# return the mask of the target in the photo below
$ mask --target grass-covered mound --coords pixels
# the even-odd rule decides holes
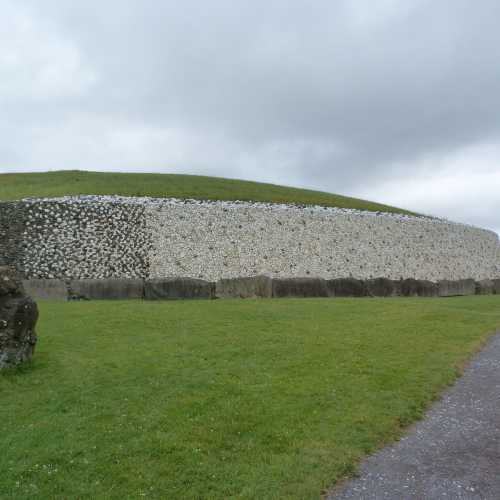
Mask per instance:
[[[352,471],[359,457],[399,435],[402,426],[418,418],[426,406],[451,381],[466,358],[477,349],[491,331],[500,325],[500,296],[441,299],[310,299],[257,301],[40,303],[39,347],[32,366],[0,376],[0,498],[53,498],[264,499],[278,498],[313,499],[343,475]]]
[[[73,171],[56,171],[58,172],[0,174],[0,200],[15,200],[30,197],[55,197],[67,195],[110,195],[188,198],[206,200],[235,200],[315,205],[409,214],[410,212],[398,208],[363,200],[322,192],[254,182],[202,176],[167,174],[116,173]]]

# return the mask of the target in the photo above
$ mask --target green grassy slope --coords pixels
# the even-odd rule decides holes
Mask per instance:
[[[500,323],[500,296],[478,296],[444,299],[308,299],[146,302],[114,302],[40,303],[39,344],[33,365],[0,376],[0,498],[21,500],[62,498],[251,499],[318,499],[322,490],[353,470],[360,457],[401,434],[401,427],[420,417],[424,408],[456,377],[457,369]]]
[[[358,199],[322,192],[254,182],[201,176],[166,174],[114,173],[73,171],[59,171],[57,172],[0,174],[0,200],[14,200],[29,197],[51,197],[84,194],[165,197],[171,197],[216,200],[238,200],[283,203],[310,204],[374,211],[381,211],[399,213],[411,213],[402,209]]]

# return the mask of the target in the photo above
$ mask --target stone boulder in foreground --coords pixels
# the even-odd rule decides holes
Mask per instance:
[[[29,297],[25,293],[21,282],[12,268],[6,267],[0,267],[0,370],[8,367],[15,366],[30,360],[33,356],[37,339],[35,327],[38,316],[38,309],[36,303]]]

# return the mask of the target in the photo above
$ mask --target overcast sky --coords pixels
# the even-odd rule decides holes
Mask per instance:
[[[500,8],[499,0],[258,0],[71,0],[0,0],[0,172],[70,169],[177,172],[224,176],[315,188],[375,200],[478,225],[500,231]]]

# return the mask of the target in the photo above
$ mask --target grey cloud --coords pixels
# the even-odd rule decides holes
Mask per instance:
[[[425,175],[430,167],[419,164],[421,157],[445,155],[475,143],[497,141],[500,136],[500,66],[498,62],[500,4],[494,0],[471,2],[467,0],[362,1],[245,1],[215,0],[211,2],[138,0],[78,1],[73,2],[17,0],[45,30],[52,29],[80,50],[82,63],[96,74],[96,81],[79,95],[8,101],[2,105],[18,122],[8,133],[15,144],[30,137],[29,128],[47,123],[54,132],[81,113],[102,122],[103,117],[117,129],[133,125],[178,131],[188,139],[183,151],[184,169],[218,175],[267,178],[276,161],[275,181],[294,182],[334,191],[356,192],[361,183],[375,183],[405,176],[417,168]],[[203,137],[208,143],[215,134],[228,156],[188,148],[190,140],[196,146]],[[170,164],[169,152],[156,143],[158,161],[150,161],[157,168]],[[23,167],[23,155],[7,149],[4,158]],[[101,150],[87,160],[109,161]],[[39,164],[48,165],[52,160],[46,151]],[[82,127],[81,133],[93,134],[91,130]]]

